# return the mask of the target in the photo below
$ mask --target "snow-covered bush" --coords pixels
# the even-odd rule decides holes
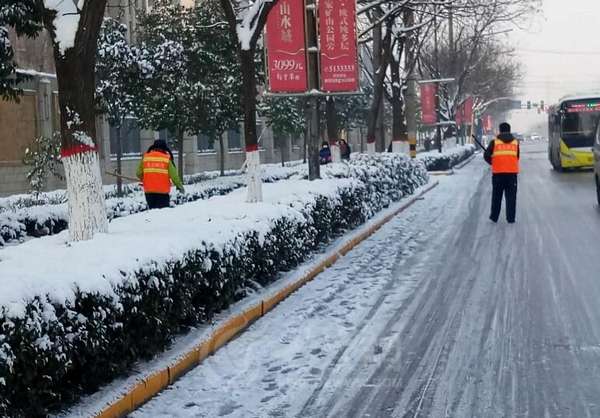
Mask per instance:
[[[121,254],[119,245],[137,242],[131,235],[99,236],[85,245],[65,247],[59,237],[40,240],[22,246],[6,249],[0,267],[0,281],[19,287],[0,300],[0,416],[23,417],[43,416],[76,401],[82,393],[91,393],[141,359],[148,359],[165,349],[176,335],[195,325],[209,321],[214,315],[245,296],[246,290],[257,283],[265,285],[277,279],[277,272],[293,269],[315,250],[343,232],[364,222],[377,211],[429,181],[423,163],[405,157],[387,156],[364,156],[345,164],[330,166],[326,175],[331,178],[314,182],[292,180],[271,186],[278,193],[275,202],[244,207],[239,193],[200,203],[205,213],[211,207],[221,220],[198,218],[201,208],[191,207],[186,213],[186,207],[152,214],[166,217],[165,226],[172,230],[171,216],[181,222],[181,216],[191,216],[195,223],[184,222],[177,230],[185,230],[186,236],[165,237],[165,243],[155,242],[146,249],[129,248],[134,254]],[[29,256],[22,251],[36,252],[46,244],[76,265],[72,268],[81,278],[63,277],[58,272],[38,269],[40,277],[23,274],[18,259]],[[148,221],[142,216],[120,221],[116,227],[127,227],[136,236]],[[102,254],[102,272],[88,265],[92,261],[76,255],[81,251]],[[159,256],[140,257],[140,251],[155,251]],[[102,253],[102,249],[115,248],[114,252]],[[52,280],[42,276],[53,273]]]
[[[63,200],[67,197],[62,193],[55,192],[46,194],[41,193],[37,199],[31,195],[26,195],[12,200],[12,205],[22,207],[15,210],[0,210],[0,248],[7,243],[22,240],[28,237],[40,237],[59,233],[68,228],[68,216],[67,207]],[[202,173],[189,177],[185,180],[188,185],[185,193],[173,194],[171,198],[173,206],[179,205],[228,193],[245,186],[245,179],[238,174],[219,179],[212,172],[206,174]],[[124,197],[116,197],[116,190],[110,186],[105,192],[108,218],[111,220],[147,210],[147,205],[141,187],[137,185],[124,186]],[[271,183],[290,178],[300,170],[293,167],[274,166],[263,172],[263,179],[264,183]],[[48,205],[37,205],[44,202],[56,202]]]
[[[445,171],[450,169],[464,161],[475,153],[476,149],[475,145],[471,144],[455,147],[440,153],[436,151],[431,151],[418,154],[417,158],[425,163],[428,171]]]

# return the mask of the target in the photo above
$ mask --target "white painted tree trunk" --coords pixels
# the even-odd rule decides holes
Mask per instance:
[[[254,151],[247,151],[246,155],[247,173],[247,179],[248,177],[247,185],[248,189],[247,202],[250,203],[263,202],[262,187],[262,179],[260,161],[260,151],[256,150]]]
[[[410,152],[410,146],[408,141],[393,141],[392,144],[392,152],[395,153],[400,153],[408,155]]]
[[[372,155],[376,153],[376,143],[374,142],[368,142],[367,145],[367,154]]]
[[[342,162],[340,146],[336,143],[332,145],[330,145],[330,149],[332,161],[334,163],[338,163]]]
[[[94,151],[88,151],[61,158],[64,165],[67,188],[69,219],[69,233],[71,241],[82,241],[92,239],[95,233],[108,233],[108,222],[98,154]]]

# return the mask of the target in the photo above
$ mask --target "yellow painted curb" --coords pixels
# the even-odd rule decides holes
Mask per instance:
[[[230,318],[223,324],[216,329],[208,339],[202,342],[177,360],[170,366],[154,373],[135,384],[128,392],[104,408],[101,412],[97,414],[95,418],[121,418],[138,408],[215,352],[288,297],[297,290],[313,280],[319,275],[362,242],[371,236],[392,219],[415,203],[424,195],[439,185],[437,180],[407,202],[366,229],[345,243],[334,253],[330,255],[296,281],[286,286],[282,289],[241,313]]]

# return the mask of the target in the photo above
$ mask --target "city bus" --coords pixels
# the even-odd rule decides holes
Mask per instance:
[[[554,169],[558,171],[568,168],[590,168],[594,166],[593,148],[595,139],[596,128],[600,119],[600,94],[596,96],[577,96],[562,98],[558,104],[549,108],[549,138],[548,157]]]

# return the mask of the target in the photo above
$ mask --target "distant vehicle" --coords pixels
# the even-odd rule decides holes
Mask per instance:
[[[589,168],[594,166],[594,157],[592,151],[594,143],[597,125],[600,119],[600,95],[596,96],[584,96],[563,98],[558,104],[549,109],[549,138],[548,157],[555,171],[561,171],[566,168]]]
[[[537,134],[536,135],[535,133],[530,135],[530,140],[533,141],[541,141],[542,139],[541,135]]]
[[[595,137],[594,150],[595,168],[594,170],[596,187],[597,199],[599,206],[600,204],[600,121],[597,126]]]

